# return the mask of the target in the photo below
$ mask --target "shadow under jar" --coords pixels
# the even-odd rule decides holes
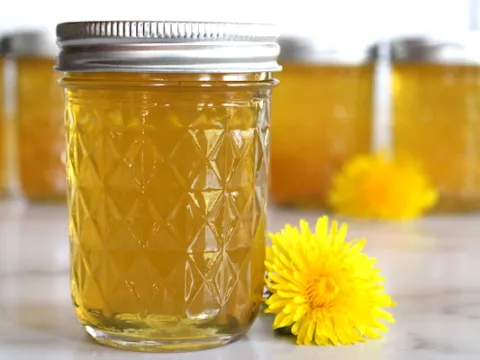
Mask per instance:
[[[58,85],[58,75],[54,70],[55,60],[58,50],[54,38],[43,32],[19,32],[11,36],[12,52],[16,68],[16,91],[14,115],[17,137],[16,141],[18,161],[19,185],[21,193],[27,200],[38,202],[65,201],[66,193],[65,164],[65,150],[64,101],[62,91]]]
[[[463,39],[421,38],[407,38],[397,39],[392,42],[391,50],[393,74],[393,150],[396,156],[406,156],[420,162],[437,188],[440,196],[438,204],[434,211],[443,212],[456,212],[480,210],[480,73],[479,38],[467,36]]]
[[[279,50],[274,29],[267,25],[166,22],[62,23],[56,28],[61,50],[56,69],[65,73],[60,83],[66,88],[67,165],[71,258],[71,277],[72,295],[78,318],[91,336],[101,343],[120,348],[144,351],[173,351],[196,350],[218,346],[235,340],[249,329],[262,303],[266,230],[266,197],[270,95],[275,82],[271,73],[280,69],[276,61]]]
[[[325,207],[327,194],[333,176],[352,156],[370,151],[372,139],[372,121],[374,65],[367,47],[353,48],[340,44],[330,47],[324,41],[312,38],[287,37],[280,38],[281,52],[279,59],[283,69],[278,78],[282,85],[274,91],[272,109],[271,156],[271,179],[270,189],[272,197],[276,204],[304,207]]]

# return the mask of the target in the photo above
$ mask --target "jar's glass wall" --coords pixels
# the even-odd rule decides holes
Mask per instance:
[[[55,59],[31,56],[20,56],[16,59],[17,75],[17,91],[15,113],[17,132],[18,159],[19,163],[18,169],[21,192],[27,199],[37,201],[64,201],[66,196],[64,108],[62,89],[57,84],[58,74],[53,71]]]
[[[78,318],[98,341],[109,342],[104,333],[164,344],[163,349],[199,349],[230,341],[247,330],[257,314],[262,300],[266,228],[266,195],[270,94],[271,80],[259,81],[258,73],[232,85],[225,80],[230,75],[160,75],[117,73],[70,73],[63,78],[67,103],[66,115],[68,144],[67,171],[69,189],[72,292]],[[141,346],[124,343],[128,348]]]
[[[306,64],[289,62],[283,64],[283,71],[277,75],[281,84],[273,93],[271,152],[271,191],[273,200],[279,204],[302,206],[314,206],[323,207],[332,177],[348,159],[360,153],[369,152],[372,140],[373,78],[374,67],[372,64]]]
[[[441,196],[436,211],[463,211],[480,209],[480,67],[473,65],[457,65],[408,62],[393,64],[393,148],[396,156],[407,156],[421,162],[433,181]]]

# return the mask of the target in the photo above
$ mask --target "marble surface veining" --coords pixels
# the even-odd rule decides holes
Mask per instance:
[[[480,360],[480,215],[448,216],[436,216],[409,223],[379,223],[350,221],[349,237],[362,236],[368,238],[367,253],[378,258],[379,264],[387,278],[387,289],[399,304],[392,310],[398,322],[382,340],[346,347],[297,347],[286,337],[274,337],[271,330],[271,320],[261,315],[245,339],[221,348],[199,352],[176,354],[142,354],[111,349],[97,344],[90,340],[75,318],[71,304],[69,290],[67,225],[65,208],[61,206],[28,206],[21,203],[0,203],[0,360],[46,359],[52,360],[113,359],[169,359],[288,360],[292,359],[311,360],[333,359],[338,360]],[[313,222],[319,214],[270,209],[270,230],[278,230],[287,222],[296,223],[302,216]]]

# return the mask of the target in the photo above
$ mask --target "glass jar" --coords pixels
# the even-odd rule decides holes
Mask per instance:
[[[480,209],[480,59],[478,55],[478,38],[466,36],[462,39],[428,38],[399,38],[392,42],[391,50],[393,77],[393,150],[396,156],[405,156],[414,159],[423,165],[439,193],[439,202],[435,210],[451,212],[476,210]]]
[[[102,22],[61,24],[56,28],[61,50],[56,69],[65,73],[60,83],[66,88],[67,162],[71,257],[72,295],[78,318],[91,336],[101,343],[116,347],[145,351],[174,351],[210,348],[233,341],[248,330],[259,310],[262,301],[266,231],[266,196],[270,93],[275,82],[271,73],[280,69],[276,61],[279,50],[275,35],[270,26],[263,25],[167,22]]]
[[[370,151],[372,139],[372,119],[374,64],[367,48],[355,49],[339,47],[327,47],[326,43],[317,39],[294,37],[279,38],[282,51],[279,59],[283,69],[278,77],[282,85],[273,93],[271,144],[271,183],[270,187],[273,200],[278,204],[306,207],[324,207],[332,175],[338,171],[347,160],[356,155]]]
[[[54,70],[55,58],[58,51],[54,39],[41,32],[21,32],[12,36],[12,54],[15,60],[17,76],[16,81],[16,100],[15,113],[17,138],[19,182],[20,190],[24,197],[32,201],[65,201],[66,195],[65,150],[64,107],[63,94],[57,83],[59,76]]]

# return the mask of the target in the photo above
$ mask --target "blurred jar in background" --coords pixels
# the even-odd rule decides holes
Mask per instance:
[[[461,39],[423,38],[399,38],[392,42],[391,51],[393,75],[393,151],[398,156],[408,156],[417,160],[422,164],[441,195],[436,211],[467,211],[480,209],[480,37],[467,36]]]
[[[7,190],[7,178],[6,155],[7,146],[5,140],[6,136],[5,131],[6,116],[5,91],[4,92],[5,86],[5,56],[7,52],[7,42],[4,37],[0,37],[0,197],[2,197],[6,194]]]
[[[54,37],[40,32],[24,32],[13,35],[12,40],[12,52],[16,62],[17,75],[15,112],[18,134],[17,138],[19,165],[18,163],[20,188],[23,196],[32,201],[51,201],[64,200],[66,196],[65,161],[65,153],[64,108],[62,89],[57,84],[58,74],[53,71],[57,49]]]
[[[273,200],[278,204],[311,207],[323,207],[332,176],[350,158],[360,153],[368,152],[371,147],[374,67],[373,58],[367,47],[354,48],[349,44],[330,47],[323,42],[314,39],[295,37],[285,37],[279,41],[282,48],[280,58],[283,69],[278,75],[281,85],[273,91],[272,107],[270,188]]]

